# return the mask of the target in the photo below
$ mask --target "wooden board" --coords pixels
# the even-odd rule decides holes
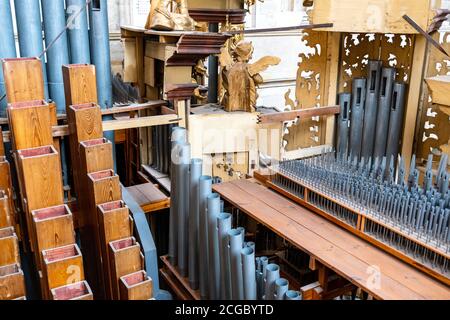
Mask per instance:
[[[25,296],[25,287],[24,274],[19,265],[20,264],[15,264],[11,265],[0,267],[0,300],[15,300]]]
[[[425,79],[429,89],[432,98],[432,102],[435,104],[450,106],[450,75],[446,75],[444,76],[440,76],[432,77]]]
[[[352,283],[379,299],[450,299],[450,288],[438,282],[367,243],[326,220],[267,189],[251,182],[243,180],[214,186],[214,190],[224,198],[261,223],[267,226],[273,231],[313,257]],[[380,280],[379,285],[373,282],[374,278]]]
[[[416,0],[412,1],[408,0],[320,0],[314,2],[314,8],[312,12],[312,24],[325,23],[333,23],[333,27],[325,29],[325,31],[342,32],[369,33],[400,33],[413,34],[418,33],[401,17],[406,14],[419,24],[425,30],[427,30],[428,24],[428,12],[430,8],[430,0]]]
[[[18,239],[13,227],[8,228],[0,229],[0,266],[15,264],[20,264],[19,248]]]
[[[120,277],[142,270],[143,266],[143,256],[140,250],[140,245],[137,243],[135,238],[131,237],[115,241],[109,243],[109,249],[111,269],[111,279],[113,287],[113,296],[115,300],[120,300],[119,283]]]
[[[4,79],[5,77],[5,86],[8,103],[12,103],[45,99],[44,84],[42,66],[42,61],[37,58],[18,58],[16,59],[6,59],[2,60]]]
[[[170,199],[163,193],[152,183],[148,183],[146,184],[138,185],[126,188],[127,190],[143,210],[146,213],[152,212],[168,208],[170,207]]]
[[[153,286],[152,281],[147,275],[145,271],[141,271],[134,273],[121,277],[119,282],[120,298],[122,300],[150,300],[153,296]]]

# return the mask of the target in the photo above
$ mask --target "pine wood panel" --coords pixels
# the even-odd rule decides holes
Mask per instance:
[[[54,207],[32,211],[33,225],[34,233],[36,237],[35,241],[36,253],[38,257],[37,262],[38,270],[41,270],[42,256],[42,251],[53,248],[61,247],[75,243],[75,236],[72,212],[70,210],[66,205],[63,205]]]
[[[0,267],[0,300],[15,300],[25,296],[25,288],[24,275],[18,263],[6,266]]]
[[[34,58],[18,58],[16,59],[4,59],[2,63],[5,82],[6,93],[8,102],[12,103],[45,99],[45,95],[44,86],[42,66],[41,60]]]
[[[0,266],[15,264],[20,264],[19,248],[17,235],[15,234],[13,226],[8,228],[0,229]]]
[[[62,67],[66,104],[66,108],[72,105],[75,105],[89,103],[98,103],[96,79],[96,71],[94,65],[78,64],[73,65],[67,65]]]
[[[134,273],[121,277],[119,282],[120,298],[122,300],[150,300],[153,296],[153,288],[152,281],[147,275],[145,271],[141,271]]]
[[[117,300],[120,298],[119,285],[119,281],[120,277],[142,270],[143,266],[143,256],[141,253],[140,246],[134,237],[119,240],[109,243],[109,250],[111,267],[112,281],[114,299]]]
[[[12,137],[13,147],[14,150],[20,150],[44,146],[53,144],[52,128],[52,124],[49,105],[44,100],[33,100],[35,101],[19,102],[9,104],[7,109]]]

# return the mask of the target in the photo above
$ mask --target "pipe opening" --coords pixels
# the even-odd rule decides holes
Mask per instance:
[[[0,230],[0,239],[4,238],[13,237],[15,235],[14,230],[14,228],[12,227],[8,227],[10,228],[5,228]]]
[[[198,158],[195,158],[191,159],[191,164],[194,165],[201,165],[203,162],[203,160]]]
[[[300,295],[297,291],[291,290],[290,290],[286,292],[286,296],[291,299],[296,299],[300,297]]]
[[[362,89],[363,88],[359,87],[357,89],[357,95],[356,104],[359,105],[361,104],[362,96]]]
[[[349,102],[347,101],[345,101],[344,104],[343,118],[344,120],[348,120],[348,110]]]
[[[65,286],[51,290],[53,291],[54,300],[69,300],[81,297],[86,295],[90,295],[91,293],[90,287],[88,285],[84,280],[83,282],[81,282]]]
[[[143,271],[139,271],[139,272],[122,277],[123,282],[129,287],[134,286],[140,283],[147,281],[148,279],[145,272]]]
[[[270,272],[274,272],[279,271],[279,266],[276,264],[270,264],[266,266],[266,270]]]
[[[69,107],[73,109],[73,110],[78,111],[91,108],[97,108],[97,104],[93,103],[84,103],[86,104],[73,105]]]
[[[242,232],[241,230],[236,229],[232,229],[228,231],[228,235],[231,237],[233,237],[240,236]]]
[[[377,71],[376,70],[372,70],[371,72],[371,76],[370,91],[373,93],[375,90],[377,74]]]
[[[212,178],[213,177],[209,176],[203,175],[205,176],[201,176],[200,179],[202,181],[207,181],[211,180],[212,182]]]
[[[35,148],[31,149],[19,150],[19,155],[23,158],[37,157],[42,156],[46,156],[54,154],[57,154],[56,150],[51,146],[45,146],[43,147]]]
[[[76,245],[71,245],[65,247],[47,250],[45,250],[42,252],[44,260],[48,262],[52,262],[69,258],[75,257],[80,255],[79,251]]]
[[[397,105],[398,93],[397,91],[394,91],[392,101],[392,111],[395,111],[397,109]]]
[[[231,214],[223,212],[219,214],[217,218],[219,220],[226,220],[231,218]]]
[[[251,255],[255,252],[254,251],[251,247],[246,247],[242,249],[241,252],[244,255]]]
[[[0,277],[4,277],[10,275],[21,273],[21,270],[19,265],[17,264],[12,264],[14,265],[9,265],[1,267],[0,268]]]
[[[382,80],[382,91],[381,96],[385,97],[386,96],[387,86],[387,77],[383,77]]]
[[[103,144],[106,144],[110,142],[105,138],[101,138],[99,139],[98,139],[86,141],[81,142],[82,145],[86,147],[91,147]]]
[[[111,244],[111,245],[116,251],[119,250],[125,249],[133,246],[137,243],[136,242],[134,238],[126,238],[128,239],[124,239],[109,243]]]
[[[219,194],[215,193],[213,193],[209,195],[208,196],[207,198],[211,200],[217,199],[221,199],[220,198]]]
[[[288,286],[289,284],[288,280],[287,280],[283,278],[280,278],[275,281],[275,285],[281,287]]]
[[[71,213],[65,205],[64,205],[56,207],[43,209],[34,211],[33,215],[36,221],[40,221],[59,217],[60,217],[72,214]]]
[[[114,177],[115,175],[114,171],[110,170],[105,170],[107,171],[102,171],[90,174],[88,175],[90,176],[92,180],[97,181],[95,180],[100,180],[108,178]]]
[[[105,212],[107,211],[111,211],[127,207],[123,201],[114,201],[116,202],[111,202],[99,205],[100,209]]]
[[[9,104],[9,107],[12,109],[28,108],[33,107],[46,107],[49,105],[43,100],[34,100],[30,101],[18,102]]]

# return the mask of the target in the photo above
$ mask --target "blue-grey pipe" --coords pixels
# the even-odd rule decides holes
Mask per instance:
[[[242,271],[242,266],[241,251],[243,247],[242,236],[241,231],[237,229],[231,229],[228,233],[229,239],[231,268],[232,290],[232,300],[244,300],[243,276]]]
[[[224,212],[225,204],[224,200],[221,200],[220,202],[221,212]]]
[[[14,0],[15,7],[17,28],[19,41],[20,57],[40,57],[44,50],[43,45],[43,36],[40,5],[40,0]],[[45,61],[45,57],[41,57],[43,73],[45,96],[46,100],[49,98],[46,66]]]
[[[46,54],[47,56],[47,73],[49,93],[50,98],[56,103],[58,114],[65,113],[66,108],[62,70],[62,66],[69,64],[69,57],[67,32],[64,32],[55,42],[55,40],[61,32],[65,28],[66,24],[64,1],[56,0],[41,0],[42,8],[44,30],[45,32],[45,43],[47,48],[49,48]],[[51,47],[48,46],[52,43]]]
[[[178,229],[177,225],[178,217],[177,218],[178,208],[177,210],[178,203],[177,182],[176,184],[177,179],[175,167],[177,160],[176,146],[182,144],[186,142],[186,134],[185,129],[176,127],[172,130],[171,139],[171,202],[169,220],[169,240],[168,257],[173,266],[177,264],[177,255],[178,233]]]
[[[251,249],[255,252],[256,252],[255,249],[256,251],[256,246],[254,242],[246,242],[246,247],[252,248]]]
[[[14,34],[13,22],[12,17],[12,12],[10,4],[10,1],[0,1],[0,30],[2,30],[2,34],[0,37],[0,59],[7,58],[15,58],[17,55]],[[2,67],[0,62],[0,97],[4,96],[6,92],[4,82],[4,77]],[[0,117],[6,117],[7,98],[5,96],[0,102]]]
[[[351,97],[351,93],[341,93],[339,96],[339,102],[341,109],[338,119],[338,144],[337,151],[340,156],[345,159],[347,155],[348,151],[349,137],[349,127],[350,115]]]
[[[396,161],[399,152],[401,141],[401,133],[403,129],[404,114],[404,110],[406,93],[406,86],[404,83],[396,82],[394,85],[393,90],[390,113],[389,127],[387,144],[386,149],[386,156],[388,160],[393,156]]]
[[[200,295],[203,300],[207,299],[209,295],[208,293],[209,265],[208,254],[207,256],[208,248],[208,229],[207,206],[207,198],[212,192],[212,176],[200,176],[199,185],[199,208],[200,212],[199,219],[199,269]]]
[[[265,277],[265,299],[263,300],[274,300],[275,288],[275,284],[276,280],[280,278],[280,269],[278,265],[276,264],[268,264],[265,269],[266,272]]]
[[[259,270],[257,274],[257,285],[258,299],[260,300],[264,299],[265,291],[265,282],[266,268],[268,264],[268,258],[264,256],[263,256],[259,258],[260,265]]]
[[[90,24],[90,40],[91,62],[96,66],[96,78],[98,97],[98,103],[102,109],[110,108],[113,106],[112,89],[112,78],[111,61],[109,35],[107,0],[99,0],[91,2],[89,10]],[[114,131],[104,132],[105,137],[111,141],[114,141]],[[113,154],[115,154],[115,145],[113,142]],[[113,119],[109,116],[104,119]]]
[[[236,229],[240,231],[241,234],[243,247],[244,247],[245,239],[245,228],[241,227],[237,227]]]
[[[228,213],[223,212],[219,214],[217,219],[218,229],[218,233],[220,244],[219,250],[220,258],[220,296],[221,300],[231,300],[231,266],[229,256],[229,248],[228,233],[231,229],[232,221],[232,216]]]
[[[219,242],[218,230],[217,223],[217,219],[220,213],[220,197],[217,193],[213,193],[208,196],[207,201],[208,230],[208,251],[209,273],[209,300],[218,300],[220,297],[220,265]]]
[[[361,154],[363,129],[364,112],[366,85],[366,78],[357,78],[353,80],[352,89],[352,104],[351,111],[350,134],[350,151],[353,156],[359,158]]]
[[[374,153],[374,157],[382,158],[386,153],[387,136],[389,127],[389,120],[391,103],[393,86],[396,75],[396,68],[383,68],[382,71],[378,108],[377,118],[376,131],[374,138],[375,140]]]
[[[371,60],[368,64],[368,73],[366,95],[366,99],[364,113],[364,124],[362,142],[362,148],[361,154],[366,160],[373,155],[374,141],[375,132],[376,126],[376,120],[378,109],[378,102],[380,83],[381,75],[382,61],[375,60]]]
[[[243,277],[244,297],[245,300],[256,300],[257,298],[256,274],[255,257],[254,250],[250,247],[246,247],[241,250],[242,268]]]
[[[69,25],[68,34],[69,44],[70,60],[71,64],[90,64],[91,62],[89,38],[88,19],[88,10],[86,7],[86,0],[66,0],[66,5],[67,21]],[[80,15],[75,18],[75,15],[83,8],[84,8]]]
[[[275,300],[284,300],[286,294],[289,289],[289,281],[283,278],[280,278],[275,281]]]
[[[188,231],[189,199],[190,195],[189,188],[189,175],[190,153],[191,149],[188,143],[179,144],[179,164],[175,163],[177,190],[177,197],[178,201],[177,210],[178,240],[177,253],[178,251],[177,259],[178,269],[182,277],[186,277],[188,274]]]
[[[292,290],[290,290],[286,292],[285,296],[285,300],[302,300],[302,296],[300,292]]]
[[[190,184],[189,189],[190,193],[189,208],[189,248],[188,263],[189,281],[191,289],[197,290],[199,285],[199,268],[198,264],[199,248],[199,180],[202,173],[202,165],[203,163],[201,159],[192,159],[190,166]]]

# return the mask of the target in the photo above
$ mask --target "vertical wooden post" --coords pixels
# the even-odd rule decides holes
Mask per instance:
[[[21,269],[19,264],[11,264],[13,265],[1,266],[0,269],[0,288],[3,288],[0,291],[0,300],[14,300],[25,296],[25,289],[24,274]]]
[[[127,275],[120,278],[119,288],[120,290],[120,300],[150,300],[153,296],[153,288],[152,281],[147,275],[145,271],[138,271],[138,272]]]
[[[120,277],[142,270],[143,266],[143,256],[140,250],[140,246],[134,237],[114,241],[109,243],[109,249],[112,277],[113,295],[115,300],[120,299],[119,284]]]
[[[51,290],[51,296],[52,300],[69,300],[73,301],[82,300],[93,300],[93,295],[91,289],[89,285],[86,281],[83,281],[71,284],[57,288]]]

